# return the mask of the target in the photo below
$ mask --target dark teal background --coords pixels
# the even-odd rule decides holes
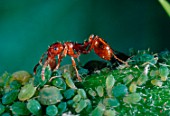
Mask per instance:
[[[106,40],[110,45],[114,49],[126,53],[128,53],[129,48],[144,49],[151,48],[151,51],[158,52],[166,48],[170,48],[169,44],[170,40],[170,20],[169,18],[157,0],[143,0],[139,2],[138,0],[128,0],[124,1],[120,0],[0,0],[0,74],[5,71],[12,72],[20,70],[26,70],[32,73],[33,66],[39,61],[40,56],[44,53],[50,44],[57,41],[75,41],[82,42],[89,37],[90,34],[96,34],[100,36]],[[93,59],[99,59],[97,55],[96,56],[93,51],[90,55],[81,55],[80,59],[82,63],[86,62]],[[62,62],[65,63],[71,63],[69,57]]]

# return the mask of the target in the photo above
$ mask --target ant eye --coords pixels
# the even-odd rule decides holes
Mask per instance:
[[[56,47],[54,47],[54,50],[58,50],[58,48]]]

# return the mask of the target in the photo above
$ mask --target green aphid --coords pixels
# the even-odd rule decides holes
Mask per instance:
[[[120,84],[116,86],[112,89],[112,94],[116,97],[118,97],[126,95],[128,92],[128,90],[126,86],[122,84]]]
[[[0,114],[2,114],[5,110],[5,106],[0,103]]]
[[[96,108],[92,111],[91,116],[103,116],[105,109],[105,107],[100,101]]]
[[[66,72],[66,75],[70,75],[68,76],[73,77],[75,75],[75,71],[73,65],[71,64],[67,64],[62,66],[57,70],[61,71],[59,72],[64,75]]]
[[[31,99],[32,100],[28,100],[27,107],[28,110],[34,115],[41,115],[41,106],[39,102],[37,100]]]
[[[107,88],[106,91],[108,96],[111,97],[112,97],[112,88]]]
[[[105,98],[103,102],[105,106],[112,107],[116,107],[120,105],[119,101],[115,98]]]
[[[3,95],[2,99],[2,103],[5,104],[10,104],[16,100],[19,92],[19,90],[12,90],[10,91],[4,95]]]
[[[97,95],[95,91],[91,89],[87,92],[92,96],[95,97]]]
[[[107,75],[106,82],[106,88],[108,89],[113,87],[115,82],[114,76],[113,75],[109,75],[108,77]]]
[[[4,80],[5,82],[6,77],[8,77],[10,75],[6,72],[4,72],[0,77],[0,87],[4,87],[5,85]]]
[[[74,96],[73,101],[75,102],[79,102],[81,99],[81,95],[77,94],[78,95]]]
[[[134,104],[140,101],[141,99],[141,97],[139,93],[131,93],[133,94],[128,94],[127,96],[123,98],[123,100],[125,103]]]
[[[20,89],[21,85],[21,83],[19,81],[15,80],[11,82],[10,85],[10,89]]]
[[[129,87],[129,91],[133,93],[134,92],[136,92],[137,87],[136,82],[132,82]]]
[[[23,85],[29,81],[29,80],[32,76],[32,75],[25,71],[18,71],[12,74],[12,76],[11,81],[16,80],[18,81]]]
[[[85,109],[86,112],[88,112],[92,111],[92,104],[90,100],[91,99],[86,99],[85,101],[87,105]]]
[[[38,100],[39,100],[41,104],[46,105],[50,105],[55,104],[59,102],[63,99],[63,96],[61,94],[59,89],[53,86],[48,86],[50,87],[45,87],[40,90]]]
[[[2,116],[13,116],[8,112],[6,112],[1,115]]]
[[[76,108],[78,103],[74,102],[72,105],[73,108],[75,109]]]
[[[79,113],[87,106],[87,104],[85,100],[80,100],[80,101],[77,105],[75,109],[76,112]]]
[[[137,81],[137,85],[141,86],[141,85],[145,84],[148,80],[148,78],[147,74],[142,73],[138,79]]]
[[[116,116],[116,111],[114,110],[105,110],[104,115],[105,116]]]
[[[112,95],[112,91],[111,93],[113,87],[115,83],[115,80],[113,75],[112,74],[108,76],[107,75],[106,82],[106,90],[109,97],[113,96]]]
[[[162,62],[167,64],[170,65],[170,51],[169,50],[165,50],[159,53],[159,60],[162,64]],[[164,0],[159,0],[159,2],[164,2],[168,5],[166,6],[169,7],[169,3],[167,4],[168,3]]]
[[[22,87],[18,96],[18,98],[20,101],[24,101],[30,99],[34,94],[36,90],[36,86],[35,88],[34,85],[32,83],[28,83],[30,84],[27,84]]]
[[[77,92],[81,97],[82,98],[84,99],[88,97],[87,96],[86,93],[84,89],[78,89]]]
[[[165,81],[169,78],[166,76],[162,76],[161,79],[163,81]]]
[[[49,66],[47,66],[44,73],[45,80],[42,80],[41,72],[42,68],[43,67],[39,68],[39,69],[36,74],[34,78],[34,85],[37,86],[43,86],[48,82],[51,77],[52,72]]]
[[[60,102],[58,105],[58,114],[60,114],[64,113],[67,109],[67,103],[65,102]]]
[[[151,79],[151,82],[153,85],[161,87],[163,83],[162,81],[157,79],[153,79],[152,81]]]
[[[71,99],[72,100],[68,100],[67,103],[68,106],[72,106],[75,102]]]
[[[0,76],[0,87],[8,87],[10,83],[12,78],[11,74],[10,74],[7,72],[5,72],[5,74],[4,72],[2,76]]]
[[[124,78],[123,79],[124,84],[125,82],[125,85],[129,84],[133,79],[135,77],[131,74],[129,75],[128,75]]]
[[[58,113],[58,108],[54,105],[50,105],[46,107],[46,114],[49,116],[56,116]]]
[[[11,92],[11,89],[8,85],[6,88],[5,86],[2,90],[2,95],[3,95],[9,92],[10,90]],[[18,88],[18,90],[19,90],[19,89]]]
[[[59,77],[52,80],[52,85],[55,86],[60,89],[65,90],[66,88],[66,84],[62,78]]]
[[[75,94],[75,90],[73,89],[69,89],[64,92],[64,96],[67,100],[68,99],[72,98]]]
[[[168,70],[167,66],[160,66],[159,71],[160,76],[162,81],[166,81],[167,79],[168,74],[169,76],[169,68]]]
[[[63,79],[58,77],[58,78],[53,79],[52,82],[53,87],[54,86],[58,86],[62,85],[63,81]]]
[[[71,78],[69,73],[64,73],[63,76],[66,80],[65,80],[67,85],[71,88],[76,89],[77,89],[77,88],[74,83],[72,79]]]
[[[150,72],[150,76],[153,77],[155,77],[159,75],[159,70],[151,70]]]
[[[102,86],[98,86],[96,89],[97,93],[99,97],[103,97],[104,93],[104,90]]]
[[[141,53],[143,54],[138,54],[136,55],[132,58],[131,58],[133,62],[128,62],[131,64],[137,65],[135,64],[141,65],[147,62],[148,63],[152,64],[156,64],[157,63],[157,59],[154,58],[154,56],[147,53]]]
[[[26,106],[27,105],[23,102],[16,102],[13,104],[12,105],[10,108],[10,110],[11,110],[13,114],[18,115],[29,115],[30,113]]]
[[[160,76],[168,76],[169,74],[169,68],[168,70],[167,66],[160,66],[159,69]]]

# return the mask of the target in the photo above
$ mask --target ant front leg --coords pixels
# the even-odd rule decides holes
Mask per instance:
[[[67,51],[68,49],[66,45],[64,46],[64,50],[62,51],[63,52],[57,55],[58,57],[58,62],[54,70],[54,71],[59,70],[57,69],[61,66],[60,65],[62,58],[63,58],[67,55]]]
[[[41,75],[42,80],[44,81],[45,80],[45,76],[44,73],[45,75],[45,70],[49,63],[48,64],[48,60],[46,60],[42,68]]]
[[[58,60],[57,64],[53,70],[53,71],[57,71],[60,66],[60,65],[62,58],[60,54],[58,56]],[[52,76],[49,80],[50,83],[51,81],[51,80],[57,77],[60,77],[58,76]]]
[[[58,62],[54,70],[54,71],[59,70],[57,69],[61,66],[60,65],[62,58],[60,54],[58,56]]]
[[[56,67],[56,59],[54,58],[47,58],[42,68],[41,75],[43,82],[45,79],[45,70],[48,65],[49,65],[51,71],[52,70]]]
[[[37,68],[39,65],[42,66],[42,61],[44,57],[45,54],[48,54],[45,52],[41,57],[38,63],[35,65],[33,71],[35,75],[36,73]]]

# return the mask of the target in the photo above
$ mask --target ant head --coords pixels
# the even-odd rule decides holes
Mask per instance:
[[[64,47],[63,46],[60,42],[57,42],[53,44],[48,48],[48,54],[47,52],[48,56],[53,57],[54,57],[62,52]]]

